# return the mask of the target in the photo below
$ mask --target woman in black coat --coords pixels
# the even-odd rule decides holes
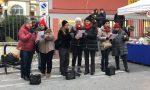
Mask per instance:
[[[71,38],[71,43],[72,57],[72,65],[73,69],[75,69],[76,61],[78,58],[77,68],[77,72],[80,73],[82,72],[80,68],[81,68],[82,56],[82,49],[83,39],[81,34],[80,36],[80,31],[83,31],[82,19],[79,17],[78,16],[75,20],[75,26],[73,26],[70,32]]]
[[[85,27],[85,32],[83,36],[84,43],[83,44],[83,48],[85,56],[85,75],[89,73],[89,54],[91,57],[91,73],[90,71],[91,75],[94,75],[95,71],[95,55],[96,51],[98,51],[97,35],[97,28],[93,26],[91,18],[86,18],[84,21],[85,24],[84,29]]]

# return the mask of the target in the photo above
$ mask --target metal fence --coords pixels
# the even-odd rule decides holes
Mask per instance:
[[[26,20],[27,19],[32,18],[30,16],[26,16],[16,15],[12,15],[8,16],[4,18],[3,17],[3,21],[1,17],[0,28],[0,42],[4,42],[7,41],[5,42],[9,41],[14,42],[18,41],[18,33],[19,29],[21,26],[22,25],[23,25]],[[34,17],[37,21],[40,20],[41,17],[39,16],[35,17]]]
[[[32,17],[26,16],[22,16],[10,15],[12,16],[8,16],[3,19],[0,20],[0,42],[8,42],[6,41],[17,42],[18,40],[18,33],[19,29],[23,23],[24,23],[26,19],[30,18]],[[124,22],[124,26],[131,25],[132,25],[136,28],[135,29],[131,34],[131,36],[136,37],[140,37],[144,35],[144,34],[148,32],[146,32],[147,27],[150,27],[150,19],[126,19],[125,24]],[[110,26],[113,27],[114,23],[114,22],[113,18],[108,18],[110,21]],[[39,16],[33,18],[36,18],[37,22],[38,21],[42,18]],[[46,20],[49,21],[49,26],[50,24],[50,18]]]

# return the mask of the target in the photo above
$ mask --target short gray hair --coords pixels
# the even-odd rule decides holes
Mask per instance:
[[[28,23],[32,23],[32,20],[27,19],[25,22],[27,24]]]

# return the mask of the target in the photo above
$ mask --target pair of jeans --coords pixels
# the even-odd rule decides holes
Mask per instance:
[[[125,70],[129,69],[128,68],[127,59],[127,55],[125,54],[126,55],[121,55],[121,59],[122,58]],[[116,66],[117,69],[120,69],[120,60],[119,56],[115,56]]]
[[[21,60],[21,78],[28,77],[29,79],[30,75],[31,65],[33,56],[33,52],[21,50],[20,54]]]
[[[60,70],[61,74],[65,75],[67,71],[69,64],[69,49],[64,48],[60,48],[59,50],[60,64]]]
[[[75,65],[78,57],[78,62],[77,66],[80,67],[81,67],[82,57],[82,50],[81,46],[74,46],[72,49],[72,57],[73,55],[72,62],[72,67],[75,67]]]
[[[52,60],[54,52],[55,51],[51,51],[45,54],[46,53],[40,53],[41,61],[41,73],[44,74],[46,73],[50,74],[52,69]],[[47,72],[46,71],[47,69]]]
[[[85,58],[85,73],[89,73],[89,56],[91,56],[91,73],[94,73],[95,71],[95,55],[96,51],[85,50],[84,52]]]
[[[110,49],[108,48],[104,50],[101,50],[102,57],[101,62],[101,70],[106,70],[108,67],[109,61],[109,57]]]

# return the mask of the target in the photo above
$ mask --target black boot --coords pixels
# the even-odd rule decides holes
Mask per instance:
[[[115,56],[116,66],[116,70],[120,70],[120,65],[119,56]]]
[[[127,55],[123,55],[122,57],[124,66],[126,72],[129,72],[127,61]]]
[[[78,73],[82,73],[81,68],[82,67],[78,66],[77,71]]]

